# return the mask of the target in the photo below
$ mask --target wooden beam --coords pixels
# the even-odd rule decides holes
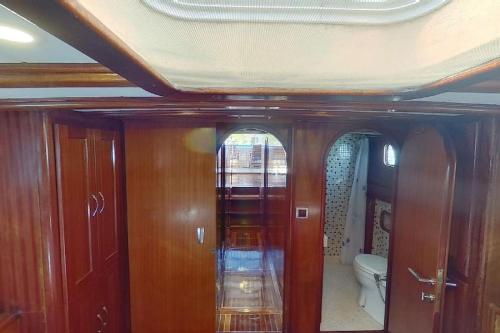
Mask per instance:
[[[38,63],[34,64],[28,63],[21,63],[17,64],[11,63],[4,63],[0,65],[0,88],[17,88],[40,87],[132,87],[134,85],[122,77],[102,65],[93,63],[77,64],[73,63],[69,64],[55,63]]]
[[[449,91],[453,92],[474,93],[500,93],[500,77],[497,79],[493,79],[484,81],[469,85],[461,87],[457,87]]]
[[[411,101],[395,102],[353,102],[326,100],[321,98],[301,97],[286,99],[274,99],[250,97],[242,98],[231,96],[202,96],[198,99],[179,97],[125,97],[34,99],[8,99],[0,100],[0,111],[62,111],[75,110],[102,116],[119,117],[155,117],[160,116],[191,117],[213,117],[217,116],[224,117],[244,118],[248,116],[266,118],[305,118],[326,119],[330,117],[340,117],[347,120],[351,117],[373,118],[373,116],[384,118],[426,116],[451,116],[500,114],[500,106],[493,105]]]

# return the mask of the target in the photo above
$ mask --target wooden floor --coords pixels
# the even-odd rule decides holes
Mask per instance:
[[[221,303],[217,317],[217,332],[282,332],[282,300],[272,273],[270,269],[265,256],[261,229],[257,227],[233,227],[228,231],[228,243],[226,247],[224,262],[224,273]]]

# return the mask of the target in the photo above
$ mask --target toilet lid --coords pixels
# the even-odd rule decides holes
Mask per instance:
[[[367,254],[360,254],[355,257],[355,260],[360,268],[367,271],[371,273],[376,273],[385,275],[387,271],[387,259],[383,257],[377,255]]]

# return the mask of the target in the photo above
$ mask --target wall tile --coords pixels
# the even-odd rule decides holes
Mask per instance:
[[[387,211],[391,214],[391,204],[380,200],[376,199],[375,204],[374,223],[373,234],[372,253],[386,258],[388,257],[389,247],[389,233],[382,229],[380,225],[381,220],[380,219],[382,211]]]
[[[360,141],[364,135],[354,134],[346,134],[338,139],[332,147],[327,157],[326,176],[325,230],[325,234],[329,237],[328,246],[324,250],[324,254],[330,256],[340,256],[344,231],[355,168],[356,160],[360,145]]]

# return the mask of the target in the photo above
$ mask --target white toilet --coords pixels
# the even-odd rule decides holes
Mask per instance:
[[[354,273],[358,281],[361,285],[361,291],[359,299],[359,305],[364,308],[366,312],[382,325],[384,324],[385,304],[380,295],[381,292],[385,300],[386,294],[386,284],[385,279],[387,272],[387,259],[380,256],[369,254],[360,254],[355,257],[353,264]],[[378,274],[384,279],[380,283],[380,293],[378,290],[374,274]]]

